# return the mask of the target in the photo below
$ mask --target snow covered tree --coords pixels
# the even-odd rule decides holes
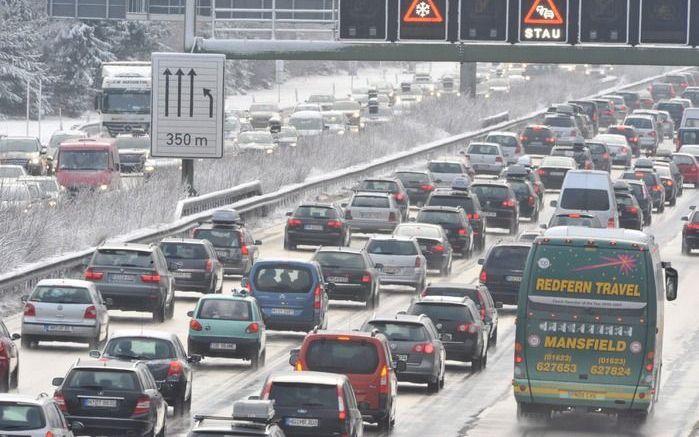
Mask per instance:
[[[98,22],[95,26],[95,35],[102,40],[110,44],[110,49],[114,55],[118,60],[137,60],[148,61],[152,52],[157,51],[167,51],[162,45],[162,41],[166,39],[169,33],[169,29],[166,24],[157,22],[133,21],[120,21],[107,20]]]

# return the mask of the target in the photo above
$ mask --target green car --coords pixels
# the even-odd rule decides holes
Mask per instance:
[[[186,314],[191,317],[188,338],[188,350],[190,354],[196,354],[206,357],[240,358],[251,361],[251,365],[255,369],[264,365],[266,352],[266,338],[265,325],[256,299],[243,293],[230,295],[208,295],[201,298],[194,309]]]

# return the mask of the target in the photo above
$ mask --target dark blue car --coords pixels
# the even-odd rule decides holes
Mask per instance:
[[[323,329],[327,326],[328,297],[320,266],[317,262],[306,262],[291,260],[266,260],[255,262],[248,276],[243,279],[244,285],[257,300],[260,306],[268,330],[309,331],[317,326]]]

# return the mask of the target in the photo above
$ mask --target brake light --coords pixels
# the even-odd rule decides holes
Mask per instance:
[[[362,277],[361,280],[361,282],[366,284],[371,283],[371,275],[367,272],[365,272]]]
[[[530,196],[532,195],[528,196],[528,202],[529,206],[533,206],[535,204],[535,200],[534,196]]]
[[[251,253],[249,253],[249,249],[247,245],[242,245],[241,248],[241,253],[243,256],[247,256]]]
[[[468,219],[477,220],[481,217],[480,216],[478,213],[468,213],[467,216]]]
[[[316,310],[320,310],[321,308],[321,289],[320,284],[317,284],[314,290],[314,309]]]
[[[592,163],[588,161],[587,161],[584,166],[586,170],[591,170],[592,168]]]
[[[515,149],[515,153],[519,153],[521,152],[521,148],[519,144],[517,144]]]
[[[481,302],[480,315],[481,318],[484,322],[485,320],[486,313],[485,308],[483,302]]]
[[[459,236],[463,236],[467,235],[467,230],[464,228],[459,228],[458,230],[458,234]]]
[[[201,323],[194,319],[193,319],[191,320],[190,321],[190,329],[196,331],[201,331],[203,327],[202,327]]]
[[[482,270],[479,276],[479,281],[482,283],[486,283],[488,278],[487,271],[483,270]]]
[[[433,252],[443,252],[444,250],[444,246],[440,244],[439,244],[432,247]]]
[[[342,386],[343,385],[337,385],[338,407],[338,419],[341,421],[345,421],[347,417],[347,414],[345,409],[344,396],[344,390]]]
[[[434,187],[433,185],[428,184],[424,184],[420,186],[420,189],[423,191],[433,191]]]
[[[687,229],[694,230],[699,230],[699,223],[691,223],[687,225]],[[25,316],[26,314],[26,308],[25,310]]]
[[[516,341],[515,346],[515,353],[514,358],[515,364],[520,364],[524,361],[522,356],[521,355],[523,348],[522,344]]]
[[[207,259],[206,262],[206,268],[205,266],[206,272],[211,273],[213,270],[213,260],[211,259]]]
[[[151,408],[150,403],[150,398],[147,396],[140,396],[137,401],[136,405],[133,411],[132,415],[136,416],[141,415],[148,414]]]
[[[540,169],[537,170],[537,172],[540,176],[544,176],[546,173],[546,171],[545,170],[540,168]]]
[[[291,218],[287,220],[287,222],[288,226],[293,227],[297,227],[301,225],[302,225],[302,221],[300,219],[292,218]]]
[[[602,159],[606,160],[609,159],[609,154],[605,152],[602,156]]]
[[[647,353],[646,359],[647,363],[646,362],[645,368],[646,372],[651,373],[653,372],[654,366],[654,353],[655,352],[651,351]]]
[[[607,228],[615,228],[616,226],[615,219],[612,217],[611,216],[608,220]]]
[[[252,286],[250,281],[249,280],[245,283],[245,287],[249,295],[253,294],[252,293]]]
[[[380,382],[379,393],[384,394],[388,394],[389,392],[388,381],[388,368],[385,364],[381,369],[380,376]]]
[[[55,437],[55,436],[51,431],[47,431],[46,435],[43,437]]]
[[[575,213],[568,214],[568,217],[571,218],[580,218],[581,216],[580,214],[576,213]]]
[[[65,399],[61,391],[56,391],[54,394],[53,398],[55,402],[59,408],[61,412],[65,413],[69,413],[68,412],[66,404]]]
[[[653,191],[659,192],[663,190],[663,187],[660,185],[656,185],[653,187]]]
[[[263,388],[261,395],[261,399],[267,400],[269,397],[271,391],[272,385],[271,381],[268,381]]]
[[[389,215],[388,221],[391,222],[395,222],[396,220],[396,214],[394,212],[390,212]]]
[[[497,156],[495,160],[497,162],[501,163],[503,162],[502,157],[498,156]]]
[[[249,324],[246,329],[246,333],[251,334],[260,332],[259,331],[259,325],[257,322],[253,322]]]
[[[649,134],[650,136],[654,138],[656,137],[656,133],[655,131],[651,131]]]
[[[605,110],[604,113],[606,115],[608,115],[610,116],[614,113],[610,110]]]
[[[635,136],[633,137],[632,137],[628,140],[632,143],[637,143],[639,141],[639,137]]]
[[[626,207],[626,210],[630,213],[636,215],[638,212],[638,208],[634,207]]]
[[[95,306],[89,306],[85,309],[84,314],[84,319],[96,319],[97,317],[97,311]]]
[[[419,353],[430,354],[434,353],[434,347],[432,343],[425,343],[423,344],[416,344],[412,349],[413,352]]]
[[[667,182],[666,180],[666,185],[668,186],[672,186],[673,184],[673,182],[669,180]]]
[[[520,135],[520,141],[524,142],[528,141],[528,137],[525,135]]]
[[[574,129],[570,131],[570,135],[572,136],[576,136],[577,135],[577,131]]]
[[[470,334],[474,334],[478,332],[479,328],[479,326],[474,323],[468,323],[464,324],[461,324],[457,326],[457,330],[460,332],[467,332]]]
[[[553,144],[554,142],[555,144],[555,137],[549,137],[546,139],[547,143]]]
[[[29,303],[26,303],[24,307],[24,316],[32,317],[36,316],[36,310],[33,304]]]
[[[168,378],[172,377],[176,377],[180,376],[183,372],[183,367],[180,361],[176,360],[172,361],[171,360],[168,370],[167,376]]]
[[[352,218],[351,210],[347,209],[349,210],[345,210],[345,219],[349,220],[353,219]]]
[[[686,88],[688,85],[688,83],[686,82],[681,82],[680,85],[681,87]]]
[[[330,228],[335,229],[339,229],[342,227],[342,223],[338,220],[329,220],[327,223],[327,227]]]
[[[394,196],[397,201],[402,202],[405,198],[405,196],[401,193],[395,193],[395,195]]]
[[[597,114],[595,113],[593,113],[592,117],[592,121],[597,121]]]
[[[502,206],[508,208],[513,208],[515,207],[515,203],[514,200],[510,199],[508,199],[502,202]]]
[[[161,277],[160,276],[157,272],[152,272],[149,274],[145,274],[141,275],[141,281],[147,283],[151,283],[160,282]]]
[[[87,280],[96,281],[102,280],[104,276],[103,272],[94,271],[92,268],[88,268],[85,272],[83,277]]]
[[[415,258],[415,262],[414,265],[416,268],[421,266],[421,259],[419,256]]]

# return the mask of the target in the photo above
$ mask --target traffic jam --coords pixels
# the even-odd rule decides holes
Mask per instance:
[[[409,435],[450,435],[442,424],[423,424],[435,408],[455,415],[465,403],[492,396],[497,413],[516,418],[514,428],[480,433],[497,436],[546,429],[572,417],[588,422],[603,414],[624,432],[642,432],[662,397],[663,341],[666,307],[678,297],[680,276],[666,256],[673,249],[656,232],[681,237],[681,247],[673,261],[699,250],[699,218],[694,191],[699,185],[699,69],[658,78],[649,88],[551,104],[537,121],[512,131],[492,131],[463,145],[458,153],[437,157],[412,168],[397,168],[390,174],[364,178],[333,199],[312,199],[291,206],[278,224],[264,229],[248,226],[241,212],[223,207],[185,233],[148,244],[107,241],[96,248],[79,279],[43,279],[25,296],[17,333],[0,321],[1,435],[62,436],[318,436]],[[336,133],[365,127],[347,118],[371,101],[375,107],[385,94],[373,87],[363,104],[353,99],[325,102],[320,96],[297,108],[289,118],[294,136],[306,129],[332,130],[333,119],[343,120]],[[273,136],[267,129],[242,131],[230,147],[266,150],[279,147],[281,124]],[[52,373],[51,394],[19,393],[20,380],[38,378],[47,367]],[[276,117],[259,104],[250,109],[249,124]],[[25,145],[41,154],[41,145]]]

